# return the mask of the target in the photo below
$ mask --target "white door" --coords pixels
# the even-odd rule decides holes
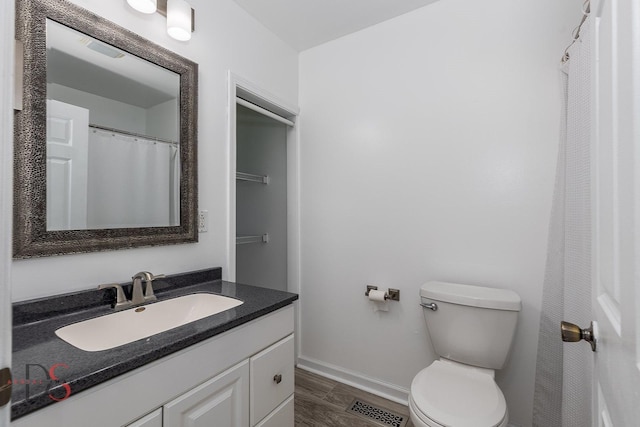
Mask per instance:
[[[89,110],[73,105],[53,100],[47,100],[47,180],[47,230],[70,230],[85,229],[87,224],[87,191]]]
[[[595,361],[593,398],[594,426],[608,426],[627,427],[640,425],[640,286],[640,67],[640,44],[638,40],[640,20],[640,2],[636,0],[592,0],[591,7],[594,48],[593,100],[592,165],[593,298],[594,317],[599,326],[599,338]]]

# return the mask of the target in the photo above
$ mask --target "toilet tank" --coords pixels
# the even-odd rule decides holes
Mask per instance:
[[[474,366],[492,369],[501,369],[508,359],[516,329],[518,314],[521,308],[521,298],[511,290],[433,281],[423,285],[420,292],[422,304],[436,303],[437,310],[423,309],[427,326],[435,352],[441,357]]]

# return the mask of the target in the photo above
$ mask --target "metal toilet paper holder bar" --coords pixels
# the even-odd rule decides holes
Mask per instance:
[[[385,300],[399,301],[400,299],[400,290],[398,289],[389,288],[387,292],[385,294]],[[378,287],[376,286],[371,285],[367,285],[365,295],[366,296],[368,297],[371,290],[378,290]]]

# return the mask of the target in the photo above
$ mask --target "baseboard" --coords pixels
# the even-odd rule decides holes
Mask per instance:
[[[371,377],[333,365],[316,360],[300,356],[298,360],[297,366],[302,369],[354,387],[403,405],[408,405],[408,400],[409,390],[393,384],[387,383]]]
[[[302,356],[299,356],[296,367],[362,390],[403,405],[408,405],[408,400],[409,390],[393,384],[387,383],[347,369]],[[507,427],[519,427],[521,426],[508,423]]]

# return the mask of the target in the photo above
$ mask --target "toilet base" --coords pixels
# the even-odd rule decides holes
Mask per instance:
[[[419,410],[416,409],[412,398],[410,394],[409,399],[409,408],[410,418],[415,427],[448,427],[434,421],[430,419],[425,419],[425,416],[423,415],[418,416]],[[504,418],[497,426],[485,426],[488,427],[508,427],[508,408]],[[484,426],[476,426],[479,427],[486,427]],[[455,425],[450,427],[456,427]]]

